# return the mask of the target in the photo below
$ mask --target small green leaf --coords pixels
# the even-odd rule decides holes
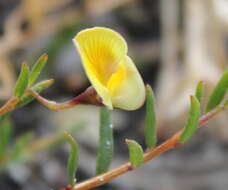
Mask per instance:
[[[208,102],[206,106],[206,112],[208,112],[215,108],[216,106],[220,104],[224,97],[227,91],[228,87],[228,67],[226,70],[215,87],[210,96]]]
[[[29,77],[29,81],[28,86],[31,86],[36,80],[39,76],[45,65],[48,59],[48,55],[46,53],[42,55],[41,55],[38,60],[37,60],[30,73]]]
[[[125,141],[128,146],[129,152],[130,162],[133,167],[136,168],[142,165],[143,161],[143,150],[141,146],[135,141],[134,140],[130,140],[126,139]]]
[[[38,83],[32,87],[30,88],[33,90],[37,92],[38,93],[39,93],[53,84],[54,80],[52,79],[48,80],[46,80]],[[21,107],[31,102],[34,98],[31,94],[25,93],[21,98],[20,102],[16,105],[16,109],[17,108]]]
[[[195,96],[198,100],[200,103],[203,95],[204,88],[203,90],[204,86],[203,81],[200,81],[197,85],[195,92]]]
[[[149,148],[152,148],[156,146],[157,139],[156,128],[156,121],[154,99],[154,94],[150,85],[147,85],[146,88],[146,95],[147,93],[146,102],[146,113],[145,126],[144,133],[146,146]]]
[[[113,155],[113,129],[110,117],[110,111],[105,107],[101,107],[100,110],[100,120],[99,139],[99,144],[97,156],[96,167],[96,173],[97,175],[103,173],[107,171],[112,161]]]
[[[75,184],[76,180],[75,176],[78,164],[78,148],[76,140],[72,137],[69,133],[65,132],[64,135],[66,139],[71,146],[71,149],[70,154],[68,160],[67,169],[69,184],[71,184],[73,187]]]
[[[2,155],[4,155],[6,151],[9,144],[9,142],[11,135],[12,130],[12,126],[10,122],[7,118],[7,116],[3,118],[2,117],[0,124],[0,157],[1,159]]]
[[[15,86],[14,91],[14,95],[19,98],[23,95],[25,91],[28,86],[29,74],[29,69],[27,65],[28,64],[23,63],[21,69],[21,71]]]
[[[185,143],[190,139],[196,130],[199,123],[200,113],[200,104],[197,98],[193,96],[191,96],[191,104],[188,116],[188,119],[183,132],[181,136],[180,137],[180,143],[184,144]]]

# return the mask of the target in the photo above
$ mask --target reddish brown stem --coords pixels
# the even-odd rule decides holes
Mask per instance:
[[[87,190],[101,185],[106,183],[119,176],[132,170],[132,165],[128,162],[115,169],[108,172],[92,178],[80,183],[76,184],[73,188],[73,190]],[[145,163],[165,152],[169,150],[174,148],[179,145],[179,139],[182,133],[182,130],[178,132],[170,138],[160,145],[152,149],[150,149],[145,153],[144,154],[144,163]],[[201,127],[204,124],[210,119],[225,109],[225,106],[220,106],[209,112],[207,113],[200,118],[199,126],[197,127]]]
[[[0,109],[0,115],[3,115],[13,110],[19,101],[20,100],[16,97],[13,97],[9,99]]]
[[[42,104],[52,110],[61,110],[68,109],[80,104],[90,104],[94,105],[101,106],[103,105],[101,99],[98,97],[96,92],[94,88],[92,87],[88,87],[90,88],[87,88],[85,92],[84,92],[72,99],[68,101],[61,103],[57,103],[53,101],[48,100],[39,95],[38,93],[31,89],[28,89],[27,92],[29,93]]]

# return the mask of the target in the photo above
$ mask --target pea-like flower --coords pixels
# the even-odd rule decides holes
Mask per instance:
[[[102,103],[111,109],[114,107],[126,110],[134,110],[140,107],[144,103],[145,97],[145,87],[142,79],[135,65],[131,59],[127,54],[128,48],[126,42],[121,35],[114,31],[110,29],[102,27],[93,27],[95,28],[86,29],[78,33],[73,40],[77,48],[82,60],[85,71],[92,85],[95,89],[97,93],[102,99]]]
[[[93,27],[95,28],[86,29],[78,33],[73,40],[77,48],[82,60],[84,68],[89,79],[92,84],[92,86],[86,89],[84,92],[70,100],[60,103],[54,101],[50,101],[44,98],[32,89],[28,89],[26,93],[29,93],[41,103],[50,109],[55,110],[59,110],[68,109],[81,104],[90,104],[100,106],[106,105],[109,109],[118,108],[126,110],[134,110],[140,107],[145,102],[145,87],[142,79],[138,71],[130,57],[127,54],[127,44],[121,35],[110,29],[102,27]]]

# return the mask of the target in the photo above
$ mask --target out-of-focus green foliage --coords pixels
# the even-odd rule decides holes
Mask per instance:
[[[25,147],[30,143],[33,138],[33,133],[29,132],[29,133],[24,134],[16,139],[15,145],[10,157],[11,160],[18,161],[24,161],[22,160],[26,159]]]
[[[228,107],[228,100],[226,100],[224,104],[225,107]]]
[[[2,118],[0,120],[0,126],[1,124],[0,129],[0,158],[3,157],[7,150],[7,146],[8,146],[11,135],[12,130],[12,126],[10,121],[9,120],[7,116],[2,116]]]

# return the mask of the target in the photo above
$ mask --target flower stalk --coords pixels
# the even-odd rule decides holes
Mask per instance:
[[[52,110],[59,111],[57,110],[62,110],[71,108],[81,104],[85,105],[89,105],[89,104],[98,106],[102,106],[103,105],[100,96],[99,98],[94,88],[92,87],[88,87],[84,92],[72,99],[62,103],[56,103],[58,102],[48,100],[39,95],[37,92],[31,89],[28,89],[27,92],[28,93],[32,95],[38,101],[43,105]]]

